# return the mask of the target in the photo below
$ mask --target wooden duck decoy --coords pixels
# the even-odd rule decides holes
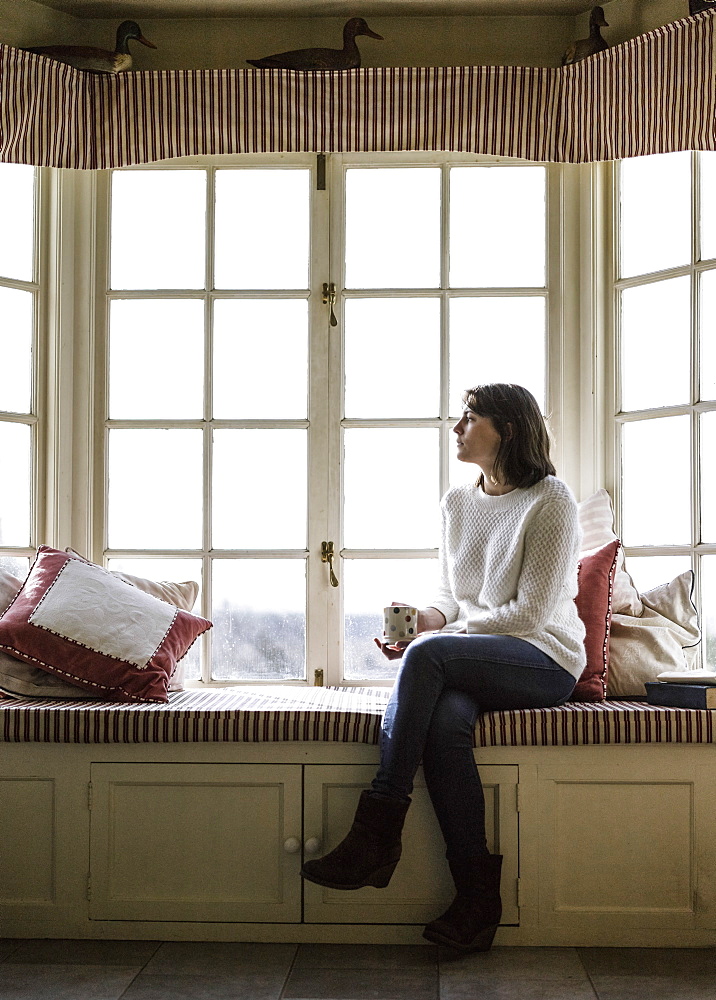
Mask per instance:
[[[602,6],[595,6],[591,11],[589,23],[590,27],[590,33],[588,38],[576,41],[567,49],[562,58],[562,65],[571,65],[608,48],[608,44],[601,36],[600,27],[608,26]]]
[[[257,68],[274,68],[298,70],[341,70],[361,68],[361,56],[355,39],[357,35],[365,35],[382,41],[384,37],[371,30],[363,18],[355,17],[346,22],[343,32],[343,49],[325,48],[309,48],[284,52],[253,60],[246,61]]]
[[[116,37],[116,46],[114,51],[94,47],[54,45],[30,47],[26,51],[44,55],[72,66],[78,69],[109,73],[116,73],[131,70],[132,58],[128,44],[129,40],[135,40],[148,47],[156,49],[155,45],[143,36],[138,24],[131,20],[125,20],[118,26]]]
[[[708,10],[716,10],[716,0],[689,0],[689,13],[692,15]]]

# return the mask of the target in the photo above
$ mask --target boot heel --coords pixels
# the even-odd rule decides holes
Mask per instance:
[[[498,926],[496,923],[483,929],[477,934],[469,946],[469,950],[474,951],[489,951],[495,936]]]
[[[371,874],[365,884],[377,888],[383,888],[387,887],[397,866],[397,861],[379,869]]]

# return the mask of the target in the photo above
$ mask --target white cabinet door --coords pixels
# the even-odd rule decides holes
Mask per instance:
[[[298,922],[301,918],[300,842],[301,832],[301,765],[210,764],[92,764],[92,777],[90,918],[95,919],[202,921]]]
[[[367,888],[346,892],[327,889],[306,881],[304,885],[304,921],[310,923],[426,923],[440,914],[453,898],[454,891],[444,853],[444,844],[420,769],[416,778],[415,788],[403,835],[403,855],[388,887],[384,889]],[[309,765],[305,767],[304,790],[305,811],[304,845],[319,839],[321,855],[333,849],[349,829],[361,790],[368,786],[375,773],[374,766]],[[517,907],[518,837],[516,790],[518,766],[495,766],[480,768],[485,791],[488,837],[488,845],[492,853],[503,853],[503,924],[516,924],[520,921]]]
[[[712,879],[702,876],[714,868],[714,782],[712,768],[705,768],[656,746],[643,753],[633,748],[634,760],[586,762],[582,759],[539,768],[541,812],[538,828],[540,839],[540,925],[594,933],[598,927],[610,932],[620,929],[624,943],[629,944],[629,928],[684,929],[714,925]]]

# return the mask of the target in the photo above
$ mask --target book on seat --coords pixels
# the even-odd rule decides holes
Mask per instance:
[[[716,709],[716,686],[711,685],[683,684],[654,681],[645,683],[648,703],[670,707],[701,709]]]

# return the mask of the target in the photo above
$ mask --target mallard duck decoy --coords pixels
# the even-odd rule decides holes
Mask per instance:
[[[55,45],[29,47],[26,51],[44,55],[79,69],[98,72],[115,73],[131,70],[132,58],[128,44],[129,40],[135,40],[148,47],[156,49],[155,45],[143,36],[138,24],[131,20],[125,20],[118,26],[116,37],[116,46],[114,51],[94,47]]]
[[[595,6],[591,11],[589,20],[590,30],[589,37],[576,41],[567,49],[562,58],[562,65],[570,65],[608,48],[608,44],[601,36],[600,27],[608,26],[602,6]]]
[[[716,0],[689,0],[689,13],[692,15],[708,10],[716,10]]]
[[[363,18],[355,17],[347,21],[343,30],[343,49],[325,48],[308,48],[280,53],[254,60],[246,60],[250,64],[259,68],[276,68],[298,70],[340,70],[360,68],[361,56],[355,39],[357,35],[365,35],[382,41],[384,37],[371,30]]]

